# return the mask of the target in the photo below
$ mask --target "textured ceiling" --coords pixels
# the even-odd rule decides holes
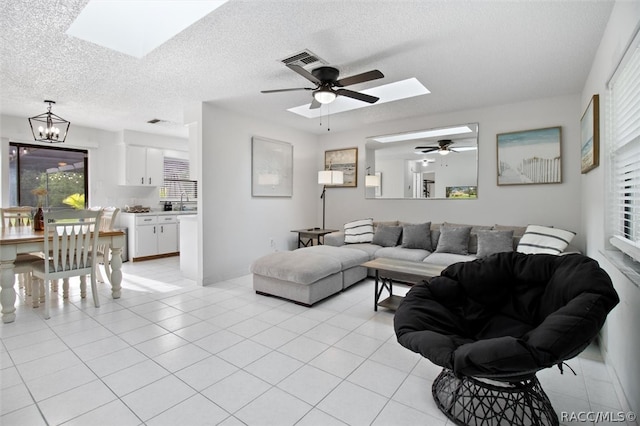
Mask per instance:
[[[348,76],[377,68],[386,75],[382,80],[348,87],[355,91],[416,76],[432,93],[427,95],[332,115],[331,131],[342,131],[376,122],[580,92],[584,84],[613,5],[610,0],[496,1],[468,1],[434,0],[428,1],[232,0],[140,60],[64,34],[87,0],[1,0],[0,113],[25,118],[45,112],[44,98],[57,101],[52,111],[75,124],[115,131],[124,129],[187,136],[183,126],[171,127],[145,124],[152,117],[182,124],[184,105],[208,101],[225,108],[310,132],[324,132],[317,119],[307,119],[285,110],[311,101],[309,91],[263,94],[259,90],[309,86],[303,78],[277,61],[307,48]]]

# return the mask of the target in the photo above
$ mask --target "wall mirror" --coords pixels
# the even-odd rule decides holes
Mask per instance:
[[[365,184],[366,198],[391,199],[477,199],[478,161],[478,123],[465,124],[386,135],[368,137],[365,144],[366,152],[365,161],[366,173]]]

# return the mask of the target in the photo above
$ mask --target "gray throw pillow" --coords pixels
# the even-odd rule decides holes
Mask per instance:
[[[478,246],[477,257],[481,258],[489,256],[496,253],[505,252],[513,252],[513,238],[514,230],[482,230],[477,232]]]
[[[389,226],[379,225],[376,230],[375,234],[374,234],[372,243],[378,245],[385,247],[392,247],[396,246],[399,240],[400,236],[402,232],[402,227],[398,226]]]
[[[455,254],[468,255],[468,249],[471,226],[457,227],[441,226],[440,235],[435,252],[438,253],[451,253]]]
[[[403,248],[416,249],[420,249],[432,251],[431,238],[430,222],[419,224],[407,224],[402,226],[402,241],[401,245]]]

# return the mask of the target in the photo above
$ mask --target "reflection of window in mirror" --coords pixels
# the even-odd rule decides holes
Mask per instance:
[[[366,140],[366,166],[371,175],[378,174],[385,176],[379,187],[365,187],[366,198],[427,199],[462,198],[477,198],[478,142],[478,123],[459,125],[370,137]]]

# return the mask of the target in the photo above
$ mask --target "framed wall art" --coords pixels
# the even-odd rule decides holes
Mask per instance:
[[[581,173],[584,174],[599,166],[599,94],[594,94],[580,121],[581,127]]]
[[[497,139],[497,185],[512,185],[562,183],[561,158],[561,127],[546,128],[498,134]]]
[[[293,185],[293,146],[289,143],[254,136],[252,139],[252,197],[291,197]]]
[[[358,150],[357,148],[346,148],[348,149],[331,150],[325,151],[324,170],[337,170],[342,171],[344,176],[343,184],[339,185],[332,185],[335,187],[357,187],[357,172]]]

